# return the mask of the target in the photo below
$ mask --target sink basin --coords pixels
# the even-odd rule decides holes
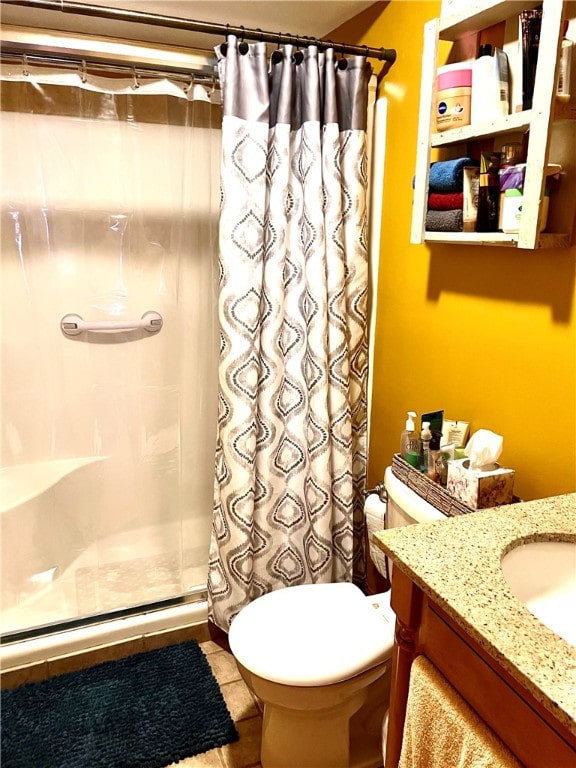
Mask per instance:
[[[576,541],[536,541],[525,543],[520,543],[503,556],[501,566],[504,578],[516,598],[535,616],[558,635],[576,647]]]

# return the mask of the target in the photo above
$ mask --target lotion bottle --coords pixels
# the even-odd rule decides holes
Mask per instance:
[[[422,447],[420,468],[422,472],[428,472],[429,452],[429,447],[432,436],[430,429],[430,422],[424,421],[422,424],[421,437]]]
[[[489,44],[485,44],[480,46],[478,57],[474,61],[472,65],[471,119],[471,123],[477,123],[490,118],[487,113],[487,99],[489,99],[489,91],[493,65],[493,47]]]
[[[428,465],[427,472],[429,477],[436,482],[440,482],[441,474],[441,451],[440,453],[441,432],[433,432],[429,445]]]
[[[570,99],[570,81],[572,57],[573,45],[573,41],[566,38],[568,26],[568,21],[566,21],[564,27],[563,39],[561,43],[561,48],[556,93],[556,97],[563,102],[568,102]]]
[[[413,438],[416,437],[414,420],[417,415],[415,412],[411,411],[407,413],[407,419],[405,425],[405,429],[401,432],[400,445],[400,455],[406,460],[408,451],[410,447],[410,443]]]
[[[482,44],[479,50],[479,54],[472,64],[471,123],[477,123],[498,119],[509,114],[509,70],[507,57],[503,50],[494,48],[489,44]]]

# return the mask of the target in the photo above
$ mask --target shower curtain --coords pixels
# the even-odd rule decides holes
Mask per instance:
[[[12,632],[205,592],[211,521],[217,399],[217,237],[221,111],[212,80],[165,78],[116,70],[111,76],[78,68],[41,67],[20,61],[2,66],[2,248],[0,266],[1,392],[0,495],[7,508],[2,509],[2,631]],[[138,321],[146,311],[159,311],[164,321],[160,331],[93,332],[67,338],[59,321],[70,312],[93,322]],[[16,494],[19,477],[27,493]]]
[[[362,581],[364,575],[363,502],[366,463],[367,295],[366,191],[367,187],[366,123],[370,66],[364,57],[335,60],[332,48],[321,53],[314,45],[301,52],[289,45],[272,53],[269,72],[264,43],[246,44],[231,36],[218,51],[223,98],[220,242],[220,346],[219,404],[214,513],[208,578],[210,618],[225,631],[241,608],[256,597],[279,588],[313,582]]]

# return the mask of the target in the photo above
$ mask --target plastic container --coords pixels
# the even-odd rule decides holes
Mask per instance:
[[[426,421],[422,422],[421,436],[420,434],[422,447],[420,468],[422,472],[428,473],[429,453],[429,448],[432,435],[430,428],[430,422]]]
[[[571,40],[564,38],[561,44],[561,51],[559,65],[556,93],[556,97],[562,102],[568,102],[570,99],[570,83],[573,48],[574,44]]]
[[[490,44],[480,45],[478,58],[472,63],[472,85],[470,119],[472,124],[501,118],[509,114],[509,72],[507,55],[500,49],[494,50]]]
[[[499,208],[500,197],[499,170],[501,159],[501,152],[482,152],[479,179],[479,191],[476,227],[476,232],[494,232],[498,230]]]
[[[416,412],[409,412],[405,430],[401,434],[401,441],[400,452],[402,456],[409,464],[417,469],[420,469],[421,459],[421,441],[419,433],[416,431],[413,419],[416,418]]]
[[[400,454],[405,460],[407,456],[411,441],[416,437],[414,418],[415,419],[417,415],[415,412],[411,411],[407,413],[407,419],[405,425],[405,429],[401,432],[400,441]]]
[[[515,233],[519,232],[521,222],[523,203],[523,195],[521,190],[517,189],[511,189],[504,192],[502,207],[502,224],[501,228],[504,233]],[[538,227],[539,231],[544,231],[547,225],[549,205],[549,199],[550,191],[546,187],[541,203]]]
[[[465,126],[470,124],[470,114],[472,87],[472,65],[463,63],[458,63],[440,67],[437,71],[436,125],[437,132]]]
[[[428,463],[427,474],[434,482],[440,482],[442,469],[442,458],[440,448],[442,433],[440,432],[432,432],[432,436],[429,444]]]

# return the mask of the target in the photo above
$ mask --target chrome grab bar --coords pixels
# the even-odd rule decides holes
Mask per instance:
[[[161,330],[163,323],[163,318],[158,312],[152,311],[148,311],[142,315],[141,319],[135,320],[86,321],[80,316],[76,314],[70,314],[66,315],[61,319],[60,326],[63,333],[68,336],[76,336],[83,332],[100,332],[129,331],[143,329],[150,333],[156,333]]]

